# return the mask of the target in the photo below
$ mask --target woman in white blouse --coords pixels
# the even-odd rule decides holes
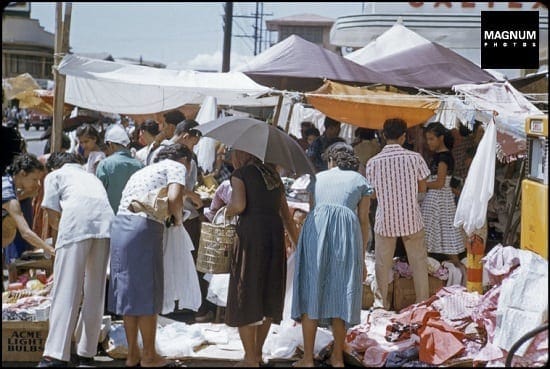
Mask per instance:
[[[112,226],[111,251],[111,269],[108,296],[108,309],[118,315],[122,315],[128,344],[127,366],[157,367],[168,365],[167,361],[156,352],[155,345],[157,318],[162,309],[164,285],[163,248],[163,234],[165,225],[144,212],[134,213],[128,209],[132,200],[142,198],[149,192],[168,185],[168,210],[174,225],[181,226],[183,213],[183,197],[189,193],[185,186],[185,175],[192,159],[192,153],[185,145],[173,144],[163,148],[157,157],[156,162],[141,169],[130,177],[123,192],[119,208]],[[138,344],[138,328],[143,342],[143,351],[140,352]]]

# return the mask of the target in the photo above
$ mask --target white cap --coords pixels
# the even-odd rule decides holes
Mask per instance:
[[[114,124],[113,124],[106,130],[105,137],[105,142],[111,142],[116,143],[122,145],[126,147],[130,144],[130,140],[124,128],[123,129],[120,125]]]

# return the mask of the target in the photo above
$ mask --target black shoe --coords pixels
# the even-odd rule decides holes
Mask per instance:
[[[211,311],[206,312],[208,313],[199,316],[195,316],[195,322],[200,323],[205,323],[213,321],[214,317],[214,313]]]
[[[68,366],[68,362],[45,356],[41,360],[37,366],[38,367],[66,367]]]
[[[77,356],[77,366],[82,367],[93,367],[95,363],[94,358],[92,357],[85,357],[78,355]]]

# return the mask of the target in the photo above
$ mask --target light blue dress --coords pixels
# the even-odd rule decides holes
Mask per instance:
[[[361,229],[357,212],[357,207],[362,197],[372,194],[373,190],[365,178],[356,171],[333,168],[316,175],[317,179],[310,190],[313,192],[315,205],[306,218],[297,245],[291,317],[299,321],[302,314],[307,313],[310,319],[318,319],[319,326],[327,326],[332,318],[339,318],[345,321],[347,327],[359,324],[362,299],[362,275],[364,266]]]

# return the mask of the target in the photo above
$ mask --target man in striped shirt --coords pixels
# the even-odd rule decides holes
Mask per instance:
[[[371,158],[366,164],[366,178],[374,187],[378,203],[375,220],[374,230],[375,236],[375,270],[376,280],[374,308],[390,308],[387,296],[388,285],[391,281],[390,279],[397,237],[402,237],[407,254],[408,261],[413,271],[414,285],[417,303],[429,297],[428,273],[427,268],[427,252],[424,242],[424,226],[420,209],[417,198],[418,192],[426,192],[426,180],[430,173],[428,166],[420,154],[403,148],[402,146],[406,139],[406,122],[398,118],[385,120],[383,133],[387,143],[380,153]]]

